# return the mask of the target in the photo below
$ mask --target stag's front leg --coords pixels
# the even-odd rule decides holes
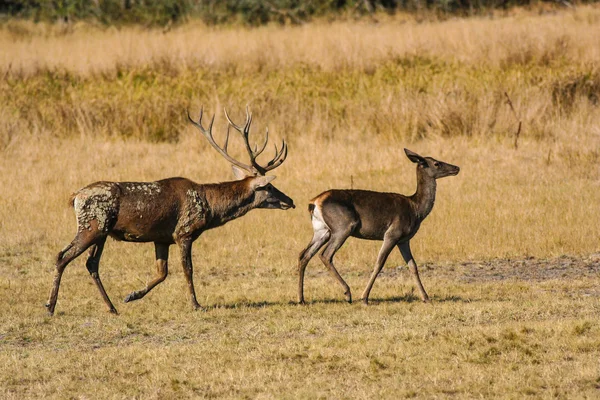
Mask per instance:
[[[201,309],[200,305],[197,301],[193,281],[193,269],[191,253],[192,246],[192,242],[193,242],[191,238],[184,238],[177,242],[180,248],[183,268],[184,274],[186,278],[188,285],[191,297],[192,305],[195,310]]]
[[[423,302],[430,302],[429,297],[426,292],[421,282],[418,271],[416,263],[411,253],[409,242],[398,244],[398,246],[400,251],[404,259],[408,264],[410,270],[413,276],[418,289],[419,289],[420,295]]]
[[[168,274],[168,268],[169,244],[155,243],[156,269],[156,276],[144,289],[130,293],[124,300],[125,303],[142,298],[157,285],[165,280]]]

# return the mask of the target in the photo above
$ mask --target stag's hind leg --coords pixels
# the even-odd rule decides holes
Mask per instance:
[[[97,241],[98,237],[91,232],[86,230],[80,230],[71,243],[58,253],[55,266],[56,270],[52,288],[46,307],[50,315],[53,315],[57,301],[60,284],[63,272],[68,264],[80,255]]]
[[[118,314],[116,309],[110,300],[104,288],[99,275],[99,261],[102,254],[103,250],[106,240],[106,235],[100,239],[92,246],[90,248],[88,254],[88,258],[86,262],[86,267],[94,281],[99,290],[102,297],[108,307],[110,312],[114,314]]]
[[[130,293],[124,300],[125,303],[142,298],[151,290],[157,285],[165,280],[168,274],[168,264],[169,248],[169,244],[155,243],[156,268],[157,274],[155,278],[149,283],[147,285],[144,289]]]

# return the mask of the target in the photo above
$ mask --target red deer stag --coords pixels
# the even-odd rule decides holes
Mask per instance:
[[[196,298],[193,282],[193,270],[191,254],[192,244],[204,231],[220,226],[256,208],[286,209],[294,207],[293,200],[269,183],[276,177],[264,175],[281,165],[287,157],[287,145],[284,140],[280,149],[275,146],[275,157],[264,166],[259,165],[255,159],[265,150],[268,139],[268,128],[263,145],[252,149],[249,142],[249,132],[252,121],[252,115],[247,108],[245,125],[241,127],[233,123],[225,110],[228,122],[227,137],[222,148],[216,143],[212,134],[214,115],[207,130],[202,126],[202,110],[197,123],[188,114],[188,118],[216,150],[232,165],[237,181],[209,184],[199,184],[185,178],[175,177],[153,182],[97,182],[83,188],[72,195],[71,204],[75,210],[78,228],[74,240],[57,255],[56,272],[51,293],[46,306],[50,315],[54,314],[62,274],[69,263],[89,248],[86,266],[110,311],[118,314],[104,288],[99,276],[99,262],[107,237],[111,236],[117,240],[132,242],[154,242],[157,272],[156,277],[141,290],[132,292],[125,298],[125,302],[140,299],[167,277],[169,248],[173,243],[178,245],[193,307],[200,308]],[[249,166],[231,158],[227,150],[230,125],[241,134],[250,159]]]
[[[362,190],[330,190],[322,193],[310,201],[309,206],[314,233],[309,245],[300,253],[298,265],[299,278],[298,297],[299,303],[304,304],[303,286],[305,269],[311,258],[324,246],[320,259],[343,287],[346,300],[351,303],[352,299],[350,288],[334,267],[333,257],[349,236],[371,240],[384,240],[371,277],[362,295],[363,302],[367,305],[369,294],[377,276],[383,267],[392,249],[397,246],[413,275],[423,301],[428,302],[429,298],[423,287],[419,277],[417,266],[411,253],[409,241],[417,232],[421,223],[431,211],[434,205],[436,190],[436,179],[459,174],[459,167],[427,157],[423,157],[405,148],[406,156],[417,165],[417,189],[415,194],[409,197],[394,193],[385,193]]]

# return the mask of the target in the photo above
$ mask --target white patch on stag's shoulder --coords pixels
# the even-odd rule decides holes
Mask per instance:
[[[188,189],[186,193],[186,200],[181,213],[181,217],[175,231],[181,233],[189,233],[202,223],[201,222],[205,219],[209,209],[205,198],[198,192],[192,189]]]
[[[313,229],[315,232],[325,230],[329,230],[329,228],[325,222],[322,215],[320,208],[320,206],[316,205],[313,211],[312,216],[312,221]]]

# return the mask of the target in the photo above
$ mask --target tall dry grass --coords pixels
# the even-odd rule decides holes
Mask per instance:
[[[359,22],[318,23],[295,27],[266,26],[250,30],[241,28],[211,28],[195,23],[183,25],[167,32],[137,28],[99,29],[84,24],[75,26],[69,33],[63,34],[53,26],[31,27],[24,22],[4,24],[1,29],[0,45],[4,50],[0,56],[0,69],[5,70],[10,64],[16,73],[30,75],[42,70],[63,69],[79,76],[99,74],[114,74],[121,69],[154,67],[164,63],[179,71],[199,68],[218,71],[234,70],[243,73],[280,70],[297,66],[331,72],[348,69],[369,72],[389,60],[409,58],[413,56],[434,58],[449,63],[460,63],[465,66],[498,68],[519,64],[552,64],[567,60],[571,66],[587,66],[600,60],[600,47],[597,38],[600,33],[600,11],[596,8],[582,7],[573,11],[541,16],[525,13],[503,18],[484,18],[458,19],[442,22],[422,23],[401,19],[389,19],[379,23]]]
[[[185,25],[168,32],[130,28],[100,30],[84,25],[67,34],[54,34],[52,28],[33,28],[9,23],[0,30],[0,73],[3,77],[0,90],[5,102],[0,141],[4,146],[19,132],[59,136],[124,136],[155,140],[174,140],[185,127],[182,109],[199,104],[238,107],[250,102],[270,124],[281,130],[328,137],[379,134],[411,141],[426,137],[465,135],[479,137],[514,135],[517,121],[505,105],[505,92],[509,93],[526,127],[522,136],[551,139],[568,133],[574,120],[586,131],[595,124],[594,113],[587,115],[588,103],[598,104],[600,47],[598,43],[600,10],[584,7],[573,12],[540,16],[524,14],[498,19],[473,19],[420,24],[394,19],[377,24],[359,23],[314,24],[301,27],[265,27],[252,30],[208,28],[197,24]]]

